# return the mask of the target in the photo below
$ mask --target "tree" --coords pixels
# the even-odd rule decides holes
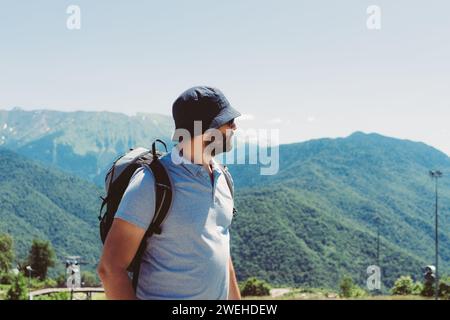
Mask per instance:
[[[421,295],[422,291],[423,291],[424,285],[418,281],[417,280],[414,284],[412,294],[415,295]]]
[[[41,280],[45,279],[47,275],[48,268],[55,266],[55,254],[50,242],[41,240],[34,239],[29,253],[28,260],[29,265],[33,268],[32,276],[37,277]]]
[[[434,281],[432,281],[426,280],[424,283],[423,288],[421,292],[421,295],[427,297],[431,297],[435,295],[435,286]]]
[[[0,274],[0,284],[4,285],[8,285],[12,284],[12,283],[14,279],[14,274],[13,276],[12,272],[8,272],[10,273],[6,273]]]
[[[449,300],[450,300],[450,277],[442,277],[440,281],[439,288],[439,295],[443,298]]]
[[[402,276],[396,280],[393,287],[391,291],[393,295],[410,295],[413,293],[415,284],[414,283],[414,282],[410,276]]]
[[[65,273],[62,273],[58,275],[55,279],[56,283],[57,283],[57,287],[62,288],[66,287],[66,285],[67,277]]]
[[[91,272],[87,271],[83,272],[82,273],[81,278],[81,282],[82,282],[84,287],[96,287],[100,285],[98,280],[95,274]]]
[[[11,268],[12,263],[14,259],[13,242],[12,238],[11,236],[7,234],[2,234],[4,235],[0,235],[0,273],[8,273]]]
[[[8,291],[6,296],[7,300],[27,300],[28,298],[28,292],[25,277],[20,273],[16,276],[15,276],[14,280],[11,286]]]
[[[341,281],[340,284],[340,296],[349,298],[352,294],[352,290],[354,286],[353,279],[348,276],[344,276]]]
[[[252,277],[245,282],[241,291],[242,296],[265,296],[270,295],[270,288],[269,284],[262,280],[260,280],[256,279],[258,278]]]
[[[350,298],[359,298],[367,296],[367,292],[363,289],[354,283],[352,278],[348,276],[344,276],[341,281],[340,284],[340,295],[341,297]]]

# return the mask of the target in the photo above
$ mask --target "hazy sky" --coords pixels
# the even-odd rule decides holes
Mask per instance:
[[[409,0],[278,1],[246,0],[208,1],[204,0],[140,1],[61,1],[0,1],[0,109],[8,109],[17,106],[27,109],[45,108],[63,110],[107,110],[127,113],[146,112],[171,113],[171,104],[180,92],[193,85],[206,84],[221,88],[234,106],[246,115],[238,124],[241,128],[280,128],[281,143],[301,141],[313,138],[345,136],[354,131],[377,132],[391,136],[426,142],[450,154],[450,2],[446,0],[415,1]],[[66,28],[67,6],[74,4],[81,8],[81,30],[70,30]],[[369,30],[366,25],[368,5],[378,5],[381,9],[381,30]]]

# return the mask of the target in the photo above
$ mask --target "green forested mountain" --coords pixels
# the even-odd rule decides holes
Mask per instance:
[[[376,233],[379,225],[381,240],[380,257],[384,284],[389,287],[399,275],[408,274],[420,280],[423,265],[434,264],[434,185],[428,174],[429,169],[439,169],[450,175],[450,160],[448,156],[422,143],[394,139],[375,134],[354,133],[351,137],[336,139],[322,139],[280,146],[280,171],[275,176],[261,176],[257,165],[230,165],[236,187],[236,206],[239,212],[233,223],[231,234],[234,261],[240,281],[252,275],[279,284],[337,287],[342,275],[350,275],[364,285],[368,265],[376,264]],[[59,258],[69,254],[82,256],[94,265],[99,256],[100,246],[97,230],[98,197],[103,191],[91,184],[55,169],[47,169],[21,156],[16,160],[17,155],[5,149],[0,151],[0,232],[10,232],[14,237],[19,254],[23,255],[34,237],[52,240]],[[441,269],[450,274],[450,176],[440,180],[441,208]],[[16,146],[24,145],[18,138]],[[74,149],[68,141],[67,148]],[[116,157],[119,152],[110,155]]]
[[[173,126],[171,117],[155,114],[139,113],[134,116],[110,112],[65,112],[46,110],[25,111],[19,108],[15,108],[9,111],[0,109],[0,146],[13,150],[30,158],[39,161],[48,166],[53,166],[94,182],[98,185],[102,185],[104,175],[108,167],[117,155],[126,152],[130,147],[143,146],[150,147],[153,140],[160,137],[169,143],[172,132]]]
[[[22,156],[0,147],[0,233],[8,233],[13,236],[15,249],[20,260],[25,258],[34,238],[50,240],[56,251],[60,270],[61,270],[65,255],[80,255],[88,264],[87,269],[93,269],[98,261],[100,249],[100,244],[97,227],[98,221],[96,217],[98,208],[98,200],[102,192],[94,185],[81,179],[53,169],[45,168]]]
[[[394,139],[375,134],[356,133],[347,138],[335,139],[322,139],[280,146],[280,172],[273,176],[260,176],[258,166],[230,165],[236,185],[238,216],[235,220],[232,245],[238,271],[241,279],[254,274],[273,282],[333,286],[337,286],[341,275],[348,274],[354,276],[362,285],[367,277],[365,273],[368,265],[376,264],[376,237],[378,220],[381,237],[380,257],[384,283],[390,286],[395,278],[401,274],[410,274],[420,280],[423,265],[434,264],[434,185],[428,174],[429,169],[439,169],[450,175],[450,160],[448,156],[422,143]],[[440,237],[441,267],[448,274],[450,266],[450,177],[441,179],[441,232]]]

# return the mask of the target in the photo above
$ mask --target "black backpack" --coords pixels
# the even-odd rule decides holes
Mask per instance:
[[[155,178],[155,200],[156,198],[155,214],[151,223],[144,236],[134,257],[127,270],[133,274],[132,283],[135,292],[137,287],[142,255],[146,251],[147,239],[154,234],[160,234],[162,230],[161,226],[166,217],[170,207],[172,198],[172,188],[170,180],[166,170],[159,160],[159,158],[167,153],[167,145],[162,141],[158,139],[152,143],[151,150],[143,148],[130,149],[128,153],[122,155],[115,160],[105,176],[105,185],[106,197],[100,197],[102,201],[98,218],[100,222],[100,236],[103,244],[105,241],[108,233],[111,227],[117,210],[124,193],[127,188],[132,176],[137,169],[143,166],[151,170]],[[220,165],[225,175],[227,183],[230,189],[232,197],[234,196],[234,189],[230,173],[225,165]],[[165,153],[156,150],[156,142],[163,144],[165,148]],[[235,216],[237,211],[233,207],[233,216]],[[106,210],[103,214],[103,210],[106,205]]]

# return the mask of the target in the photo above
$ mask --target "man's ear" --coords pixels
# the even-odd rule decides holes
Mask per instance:
[[[208,157],[212,157],[222,152],[223,148],[224,139],[221,131],[217,129],[209,129],[205,132],[204,136],[204,140],[203,140],[206,146],[204,149],[203,154],[207,156]]]
[[[203,135],[199,135],[193,137],[190,144],[191,148],[190,152],[192,157],[193,157],[193,163],[197,164],[201,164],[203,163],[202,152],[204,149]]]

